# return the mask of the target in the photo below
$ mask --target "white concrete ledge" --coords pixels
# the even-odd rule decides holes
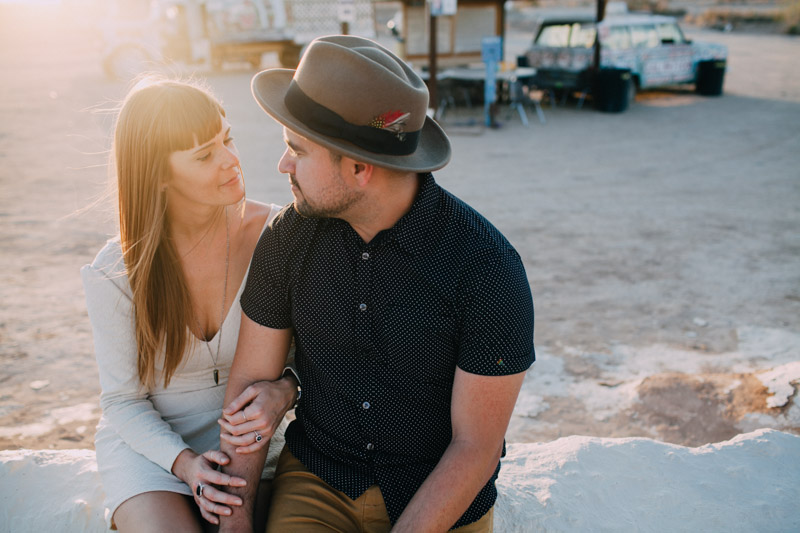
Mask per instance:
[[[12,451],[0,451],[0,532],[44,532],[48,533],[73,532],[94,532],[107,531],[104,520],[103,493],[93,450],[16,450]]]
[[[500,494],[495,513],[495,532],[681,532],[799,532],[800,525],[800,436],[772,430],[758,430],[721,443],[689,448],[641,438],[614,439],[572,436],[543,444],[509,445],[498,484]]]
[[[641,438],[616,439],[573,436],[542,444],[509,444],[498,486],[500,493],[495,512],[495,532],[651,531],[800,532],[800,436],[769,430],[758,430],[722,443],[692,449]],[[92,450],[20,450],[0,452],[0,532],[105,532],[101,486]]]

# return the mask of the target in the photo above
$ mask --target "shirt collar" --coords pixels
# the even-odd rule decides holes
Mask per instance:
[[[414,255],[422,253],[433,243],[437,241],[435,233],[439,230],[436,221],[438,217],[440,195],[441,189],[436,183],[431,173],[424,173],[419,175],[420,183],[419,190],[410,210],[399,220],[391,230],[392,236],[402,250]]]

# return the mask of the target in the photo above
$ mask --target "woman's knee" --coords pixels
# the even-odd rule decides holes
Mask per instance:
[[[190,497],[177,493],[162,491],[154,491],[137,495],[123,502],[115,511],[113,517],[113,522],[119,532],[146,532],[150,533],[171,532],[202,532],[201,518],[194,502]]]

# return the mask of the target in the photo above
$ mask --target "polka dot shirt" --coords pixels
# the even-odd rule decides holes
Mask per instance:
[[[437,463],[452,440],[450,405],[455,368],[479,375],[508,375],[524,371],[533,363],[533,301],[522,261],[508,241],[481,215],[436,184],[431,174],[424,174],[413,207],[393,228],[381,232],[366,244],[346,222],[338,219],[308,219],[287,205],[257,245],[241,305],[250,320],[271,328],[294,328],[296,348],[295,361],[304,387],[295,420],[285,434],[291,452],[312,472],[354,500],[373,484],[379,485],[393,524]],[[476,521],[494,505],[496,471],[454,528]]]

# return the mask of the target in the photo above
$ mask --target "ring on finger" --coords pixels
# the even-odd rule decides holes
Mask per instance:
[[[196,489],[196,493],[197,497],[202,497],[203,495],[203,491],[205,487],[202,483],[198,483]]]
[[[241,411],[241,413],[243,417],[245,422],[247,422],[249,420],[244,412],[245,411]]]
[[[261,442],[263,438],[263,436],[256,431],[254,431],[255,438],[255,442]]]

